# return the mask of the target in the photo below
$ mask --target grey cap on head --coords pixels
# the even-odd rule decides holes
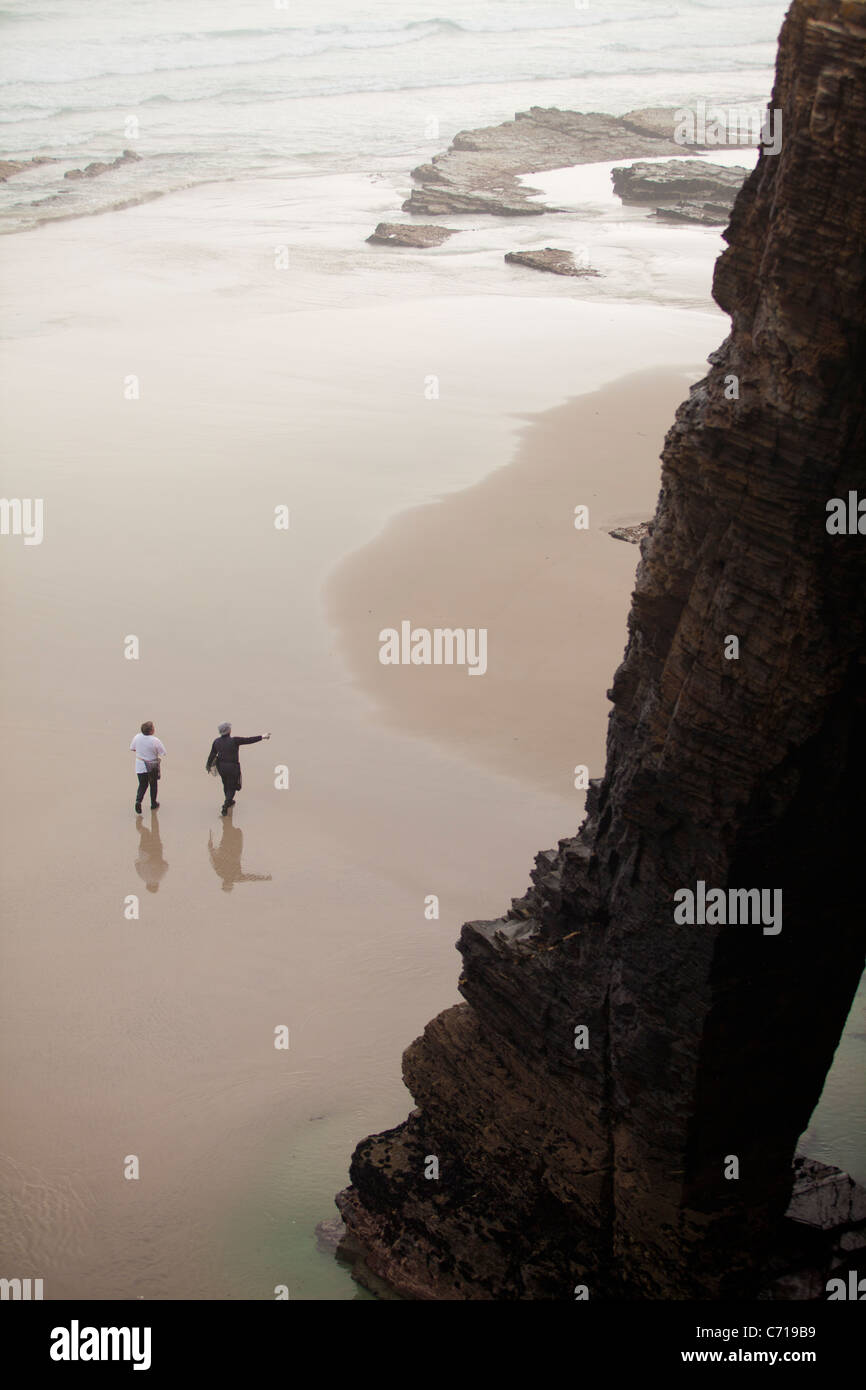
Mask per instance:
[[[229,733],[232,727],[230,722],[223,722],[218,725],[218,732],[222,735]]]

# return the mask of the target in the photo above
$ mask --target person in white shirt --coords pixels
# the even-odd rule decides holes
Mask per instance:
[[[130,748],[136,755],[135,769],[138,776],[138,788],[135,804],[135,814],[142,814],[142,799],[149,786],[152,810],[158,809],[159,805],[157,798],[157,781],[160,775],[159,758],[166,756],[166,750],[159,738],[155,736],[153,721],[147,721],[142,723],[140,732],[132,740]]]

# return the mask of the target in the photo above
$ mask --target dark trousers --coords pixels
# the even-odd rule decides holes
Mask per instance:
[[[234,801],[239,785],[240,777],[240,771],[239,766],[235,767],[228,766],[225,770],[221,769],[220,774],[224,790],[224,804],[227,806]]]
[[[136,806],[140,806],[149,785],[152,808],[157,802],[158,781],[155,767],[151,772],[138,773],[138,790],[136,798]]]

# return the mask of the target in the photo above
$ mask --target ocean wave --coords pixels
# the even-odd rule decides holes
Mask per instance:
[[[13,111],[26,113],[22,115],[15,115],[10,111],[0,116],[0,128],[5,125],[17,123],[26,120],[32,120],[35,115],[41,118],[49,119],[73,108],[60,108],[50,104],[34,103],[19,103]]]
[[[676,6],[664,3],[650,10],[643,1],[630,6],[621,6],[613,13],[602,13],[592,8],[559,14],[546,19],[538,17],[530,23],[523,18],[510,19],[506,18],[475,22],[438,16],[408,20],[401,24],[390,20],[308,25],[304,26],[276,25],[266,27],[181,31],[154,36],[155,40],[207,42],[225,40],[269,38],[288,35],[353,36],[392,34],[422,30],[426,32],[436,30],[475,34],[539,32],[575,29],[628,22],[633,18],[643,23],[676,18],[680,12]]]
[[[159,190],[150,190],[134,196],[81,209],[66,211],[47,216],[36,216],[28,224],[35,228],[54,222],[72,220],[126,210],[170,195],[175,192],[180,192],[187,188],[200,186],[195,182]],[[10,233],[23,228],[9,227]],[[201,180],[202,185],[215,180]],[[0,231],[5,230],[0,224]],[[231,181],[228,179],[219,181]]]
[[[681,51],[689,53],[707,51],[719,55],[721,46],[716,42],[700,43],[687,39],[681,43],[666,40],[653,46],[646,44],[631,44],[619,42],[606,43],[600,46],[600,51],[622,53],[640,53],[647,54],[660,51],[671,52]],[[727,40],[722,51],[726,54],[742,49],[759,49],[771,52],[772,46],[762,41],[753,38],[739,42]],[[762,52],[762,64],[767,65],[769,60],[764,58]]]
[[[501,72],[496,70],[473,72],[458,79],[432,78],[427,73],[421,81],[404,80],[389,81],[378,74],[367,79],[356,77],[350,84],[321,82],[308,85],[301,91],[287,91],[285,87],[221,87],[187,96],[180,96],[161,93],[143,99],[136,104],[141,107],[150,106],[247,105],[303,102],[309,99],[327,99],[367,95],[459,89],[477,86],[497,86],[518,87],[535,83],[556,84],[587,79],[672,76],[683,77],[683,70],[677,64],[639,67],[625,66],[600,70],[593,66],[571,69],[567,75],[530,71],[511,73],[504,80]],[[690,65],[689,75],[760,72],[767,68],[767,63],[760,58],[735,60],[713,53],[707,63]],[[126,108],[126,104],[110,98],[103,105],[84,108],[73,106],[60,108],[53,114],[67,116],[94,115]]]
[[[569,32],[628,22],[629,12],[599,13],[592,8],[529,24],[518,18],[476,22],[439,17],[410,20],[400,25],[390,21],[296,27],[286,26],[198,31],[169,32],[141,37],[119,35],[76,51],[80,69],[71,75],[65,68],[70,56],[68,48],[51,49],[40,43],[29,55],[11,52],[10,58],[18,70],[15,76],[0,82],[0,88],[24,82],[49,86],[122,77],[141,77],[160,72],[183,72],[223,66],[265,65],[286,58],[302,59],[332,52],[398,47],[448,35],[469,36]],[[665,5],[646,10],[640,9],[633,18],[643,25],[676,18],[677,9]],[[21,76],[22,59],[32,70]]]
[[[437,21],[430,21],[414,29],[410,27],[377,30],[287,31],[299,37],[287,37],[286,30],[274,31],[283,41],[259,46],[258,51],[239,52],[236,44],[219,42],[223,35],[204,44],[202,35],[164,35],[134,43],[116,42],[104,45],[102,52],[89,55],[79,52],[78,71],[54,75],[44,70],[46,59],[38,54],[34,60],[36,70],[22,72],[18,65],[15,75],[0,81],[0,90],[24,84],[36,86],[65,86],[119,78],[145,77],[159,73],[180,73],[222,67],[264,66],[286,59],[303,59],[343,50],[371,50],[402,46],[423,41],[443,31]],[[267,37],[271,31],[252,31],[257,41]],[[56,56],[58,68],[68,60],[59,52]]]
[[[677,6],[665,5],[649,9],[642,3],[629,6],[620,6],[610,13],[600,13],[592,7],[576,11],[566,19],[564,15],[553,16],[547,21],[538,20],[530,24],[522,20],[510,21],[505,17],[498,21],[473,23],[468,21],[436,20],[438,24],[449,25],[462,32],[472,34],[517,33],[539,32],[600,27],[607,24],[627,23],[633,20],[642,23],[648,23],[676,18],[679,12]],[[410,21],[408,25],[422,24],[428,21]]]
[[[185,105],[224,101],[246,104],[264,101],[350,96],[357,93],[452,89],[497,83],[508,86],[532,81],[557,82],[633,75],[639,77],[666,73],[683,75],[712,71],[746,72],[771,66],[760,42],[730,44],[723,53],[714,45],[666,45],[649,48],[621,43],[606,44],[561,71],[466,67],[456,76],[446,66],[440,71],[425,67],[422,81],[408,80],[405,68],[395,77],[384,69],[364,75],[362,71],[331,71],[300,79],[293,73],[294,90],[288,89],[277,57],[266,66],[254,59],[191,69],[175,68],[177,74],[194,71],[203,78],[193,93],[170,89],[131,94],[118,92],[116,84],[130,75],[119,72],[103,74],[105,84],[115,83],[115,90],[88,84],[79,103],[72,92],[51,91],[39,102],[39,83],[10,83],[0,128],[33,120],[86,116],[130,107]],[[694,58],[685,68],[674,55],[685,50]],[[259,69],[259,78],[241,76],[253,68]],[[240,80],[225,82],[235,72]],[[670,54],[671,62],[657,61]],[[645,61],[631,62],[635,55]]]

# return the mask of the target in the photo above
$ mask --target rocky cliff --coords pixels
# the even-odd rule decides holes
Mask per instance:
[[[367,1268],[403,1296],[426,1299],[571,1299],[579,1285],[595,1298],[818,1297],[824,1275],[862,1240],[862,1210],[842,1242],[836,1218],[807,1220],[803,1174],[792,1206],[794,1147],[815,1106],[863,966],[860,809],[866,777],[866,536],[857,532],[857,492],[866,498],[866,143],[866,3],[846,0],[794,0],[782,31],[773,106],[784,113],[781,151],[763,155],[737,199],[714,281],[714,297],[732,318],[731,333],[678,413],[665,443],[660,501],[638,570],[624,661],[614,677],[606,773],[591,789],[581,831],[537,858],[530,891],[501,919],[462,927],[462,1003],[434,1019],[404,1055],[404,1076],[418,1107],[402,1125],[359,1143],[339,1207]],[[743,925],[675,920],[686,889],[700,899],[701,883],[733,912],[732,889],[762,889],[781,912]],[[830,533],[827,506],[836,497],[853,507],[854,533]]]

